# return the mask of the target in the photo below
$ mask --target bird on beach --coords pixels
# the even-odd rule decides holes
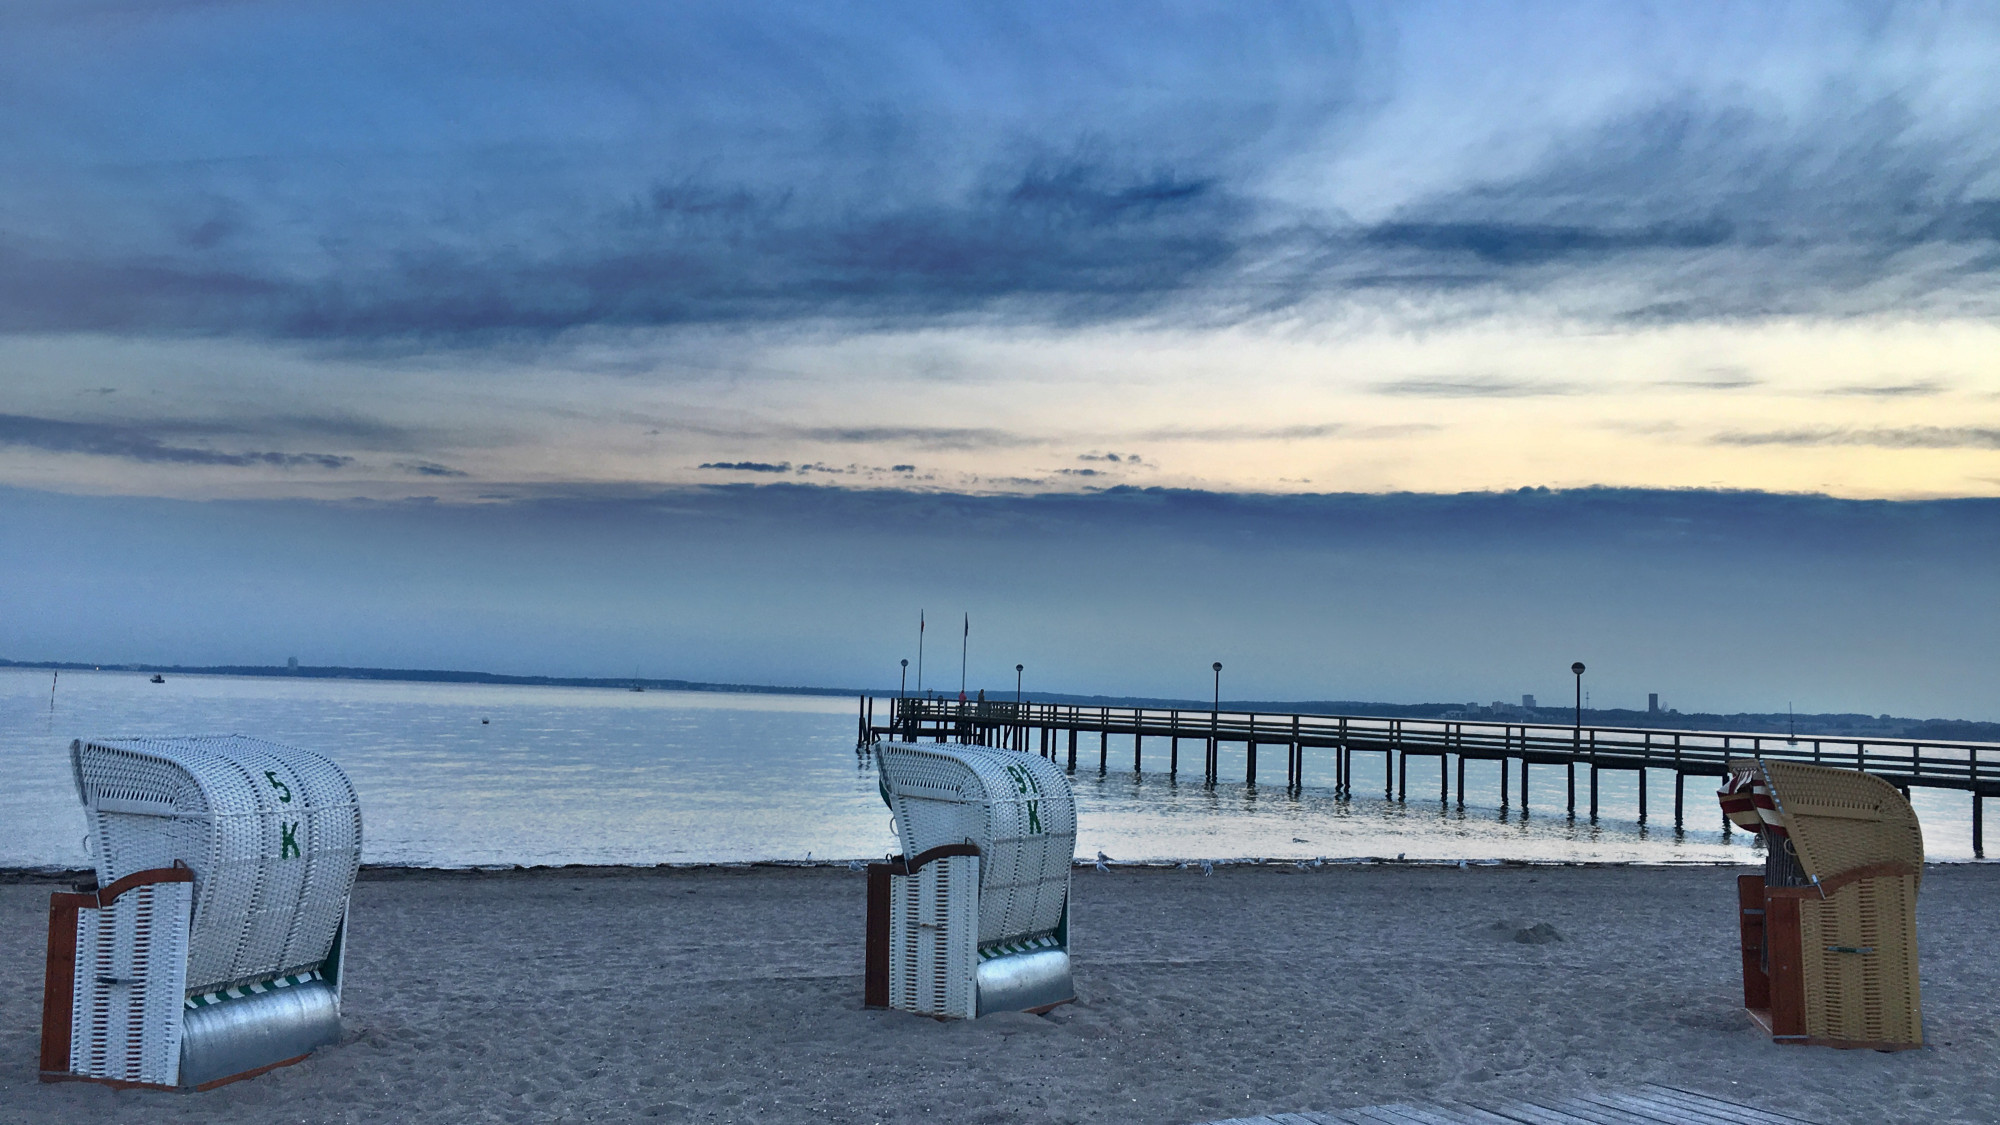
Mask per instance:
[[[1095,870],[1102,872],[1107,872],[1110,870],[1108,866],[1110,859],[1104,852],[1098,850],[1095,862]]]
[[[1203,876],[1213,875],[1213,863],[1207,860],[1203,860],[1200,865]]]

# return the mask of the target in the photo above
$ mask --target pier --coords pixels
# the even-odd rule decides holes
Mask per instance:
[[[1183,748],[1200,758],[1186,763],[1189,772],[1211,787],[1219,781],[1219,752],[1224,743],[1244,746],[1246,784],[1259,785],[1260,755],[1271,767],[1282,753],[1285,790],[1323,784],[1345,798],[1380,786],[1385,800],[1408,801],[1414,758],[1420,787],[1435,779],[1438,801],[1465,805],[1467,761],[1499,763],[1499,804],[1531,807],[1530,766],[1562,768],[1556,803],[1570,816],[1598,817],[1600,774],[1611,769],[1638,772],[1638,818],[1648,821],[1648,771],[1670,771],[1674,776],[1673,825],[1684,826],[1686,777],[1724,777],[1731,758],[1762,757],[1865,770],[1909,792],[1915,786],[1969,793],[1973,852],[1983,858],[1983,798],[2000,794],[2000,744],[1597,726],[1532,721],[1510,722],[978,701],[909,697],[887,699],[886,716],[878,722],[875,697],[860,698],[859,747],[881,738],[983,745],[1039,754],[1077,771],[1079,758],[1103,775],[1130,750],[1132,771],[1142,771],[1145,752],[1166,750],[1168,777],[1181,776]],[[1307,749],[1332,750],[1331,776],[1307,777]]]

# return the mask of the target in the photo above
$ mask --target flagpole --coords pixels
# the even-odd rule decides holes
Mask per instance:
[[[925,626],[923,612],[920,608],[920,627],[918,673],[917,689],[919,698],[923,692],[923,651]]]
[[[966,683],[966,656],[969,649],[969,612],[965,618],[964,631],[962,641],[961,686],[960,699],[964,698]]]

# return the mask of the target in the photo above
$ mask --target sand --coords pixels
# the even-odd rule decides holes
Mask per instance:
[[[291,1068],[199,1095],[35,1081],[47,885],[0,885],[0,1119],[9,1122],[551,1122],[555,1121],[1136,1122],[1172,1125],[1240,1115],[1436,1098],[1490,1099],[1663,1081],[1832,1123],[2000,1121],[2000,1032],[1994,1024],[2000,869],[1966,865],[1930,869],[1920,919],[1929,1047],[1899,1054],[1774,1046],[1740,1013],[1731,868],[1222,867],[1215,870],[1079,870],[1073,910],[1078,1002],[1044,1017],[1015,1014],[956,1024],[860,1007],[863,877],[840,868],[371,874],[356,888],[343,1043]]]

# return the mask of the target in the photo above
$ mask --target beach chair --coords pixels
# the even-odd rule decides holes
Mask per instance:
[[[1718,797],[1732,822],[1762,834],[1767,854],[1765,874],[1738,877],[1744,1001],[1752,1019],[1778,1042],[1889,1051],[1923,1045],[1916,935],[1916,909],[1924,855],[1920,826],[1907,798],[1888,782],[1863,772],[1772,760],[1730,760],[1730,775]]]
[[[51,898],[41,1049],[42,1080],[87,1080],[122,1086],[205,1089],[296,1061],[340,1037],[340,990],[348,903],[358,867],[362,823],[355,789],[334,762],[308,751],[234,735],[73,742],[73,776],[89,822],[97,886]]]
[[[865,1002],[870,1007],[906,1010],[942,1018],[968,1018],[1006,1011],[1042,1012],[1074,999],[1069,956],[1069,890],[1076,829],[1075,800],[1067,778],[1056,764],[1033,754],[964,745],[879,742],[873,746],[883,798],[891,809],[903,854],[869,867]]]

